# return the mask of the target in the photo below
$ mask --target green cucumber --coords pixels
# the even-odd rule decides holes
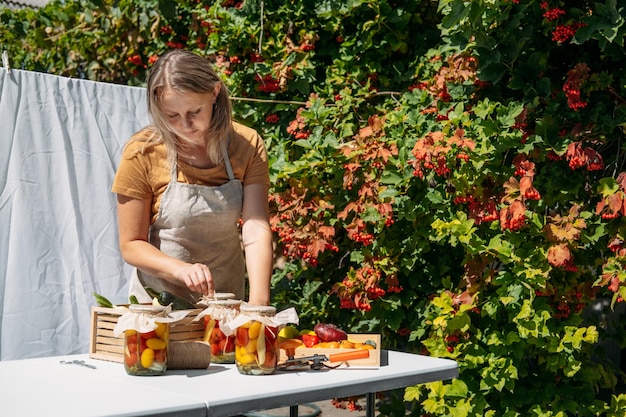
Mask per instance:
[[[197,309],[196,305],[183,298],[177,296],[167,291],[161,291],[160,293],[150,287],[146,287],[145,290],[153,299],[156,298],[159,303],[163,306],[167,306],[171,304],[173,310],[178,310]]]
[[[160,294],[159,301],[162,305],[172,305],[172,310],[182,310],[193,309],[197,308],[196,306],[187,300],[177,296],[171,293],[163,290]]]

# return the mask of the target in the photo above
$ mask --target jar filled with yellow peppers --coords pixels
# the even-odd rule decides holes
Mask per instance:
[[[274,374],[279,356],[278,339],[278,327],[274,324],[273,319],[276,313],[276,308],[269,306],[258,306],[245,304],[240,306],[240,318],[244,317],[248,319],[236,328],[235,349],[235,361],[238,371],[243,374],[250,375],[263,375]]]

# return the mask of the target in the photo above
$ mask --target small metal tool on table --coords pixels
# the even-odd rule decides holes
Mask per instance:
[[[60,364],[71,365],[77,365],[86,367],[92,369],[96,369],[96,366],[87,363],[83,360],[74,360],[68,361],[64,360],[60,360],[59,362]]]

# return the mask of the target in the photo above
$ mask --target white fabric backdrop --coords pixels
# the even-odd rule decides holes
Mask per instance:
[[[127,303],[127,279],[131,268],[122,261],[118,248],[115,198],[110,189],[122,148],[127,139],[148,121],[144,89],[60,77],[47,74],[15,70],[7,71],[0,67],[0,360],[8,360],[88,352],[90,331],[90,306],[96,305],[92,292],[99,292],[115,303]]]

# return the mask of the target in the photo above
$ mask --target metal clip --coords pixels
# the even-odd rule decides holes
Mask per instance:
[[[68,361],[62,360],[58,362],[61,364],[72,364],[86,367],[92,369],[96,369],[96,366],[87,363],[83,360],[76,360]]]
[[[326,355],[314,354],[315,355],[304,357],[296,358],[289,356],[287,360],[283,363],[277,365],[277,370],[294,371],[300,371],[309,369],[314,370],[320,370],[324,368],[332,369],[337,368],[332,366],[327,365],[323,363],[329,360]]]

